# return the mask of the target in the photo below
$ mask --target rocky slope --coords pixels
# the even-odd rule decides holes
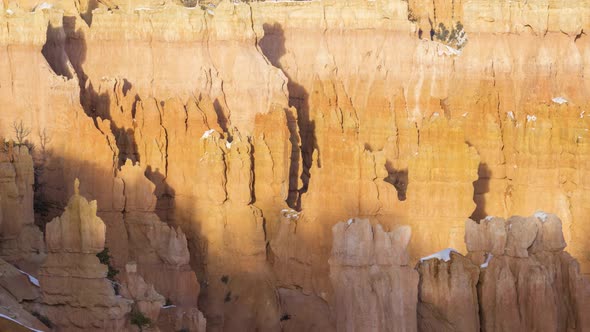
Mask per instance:
[[[46,260],[39,228],[63,213],[74,191],[71,183],[80,178],[79,194],[97,202],[96,214],[105,224],[104,245],[110,249],[113,267],[130,274],[129,296],[156,308],[158,296],[137,296],[137,289],[148,290],[147,283],[178,308],[151,315],[173,326],[203,328],[202,310],[209,330],[342,329],[337,318],[349,309],[336,306],[347,293],[342,281],[350,275],[367,274],[374,276],[371,286],[393,294],[402,275],[403,285],[413,282],[409,269],[419,258],[446,247],[471,253],[469,237],[464,246],[465,220],[494,216],[529,215],[540,209],[560,215],[569,252],[579,261],[581,274],[590,274],[589,244],[590,148],[588,89],[590,4],[583,1],[431,1],[413,0],[269,2],[244,3],[224,1],[201,7],[184,7],[180,2],[159,0],[81,0],[23,1],[3,0],[0,4],[0,63],[0,104],[6,109],[0,122],[0,136],[14,140],[0,154],[0,257],[33,274]],[[333,253],[350,235],[344,229],[333,233],[334,224],[354,217],[364,219],[361,238],[379,237],[374,254],[363,253],[353,272],[346,260]],[[382,318],[362,315],[344,319],[353,326],[389,329]],[[457,268],[473,291],[477,281],[472,268],[452,261],[449,272]],[[447,326],[449,313],[435,313],[417,304],[418,312],[436,318],[428,326]],[[388,315],[401,315],[398,305],[381,304]],[[451,297],[469,298],[473,293],[449,293]],[[361,279],[354,281],[357,290],[368,289]],[[400,227],[412,227],[410,242]],[[433,279],[431,288],[443,287],[445,282]],[[373,268],[382,253],[387,263]],[[379,298],[367,296],[369,303],[381,303]],[[383,237],[395,239],[391,249]],[[408,246],[408,258],[398,256]]]

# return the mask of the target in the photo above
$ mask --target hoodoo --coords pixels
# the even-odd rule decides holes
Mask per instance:
[[[96,331],[587,331],[590,300],[590,41],[590,5],[589,1],[323,0],[275,1],[211,0],[1,0],[0,9],[0,330]]]

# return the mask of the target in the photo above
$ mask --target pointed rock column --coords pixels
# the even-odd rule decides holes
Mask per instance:
[[[107,266],[100,263],[96,254],[104,250],[105,236],[105,224],[97,215],[97,201],[89,202],[79,194],[79,182],[76,178],[74,192],[63,214],[46,225],[46,237],[48,256],[39,273],[39,278],[42,295],[42,304],[39,311],[50,320],[56,328],[71,331],[81,330],[90,331],[118,330],[123,328],[126,314],[130,311],[130,302],[115,294],[115,290],[107,277]]]

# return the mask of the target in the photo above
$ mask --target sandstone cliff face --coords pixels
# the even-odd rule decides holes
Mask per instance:
[[[105,234],[105,223],[96,216],[97,205],[95,201],[89,202],[79,194],[78,181],[76,181],[74,193],[63,215],[47,224],[46,237],[48,252],[47,258],[39,272],[39,278],[42,295],[42,304],[40,308],[40,313],[47,317],[58,329],[99,331],[104,330],[121,330],[125,324],[125,316],[130,310],[130,301],[115,295],[114,287],[107,278],[107,266],[100,263],[96,254],[104,250]]]
[[[0,105],[5,105],[0,131],[5,138],[16,138],[11,124],[21,121],[31,132],[27,139],[35,145],[33,160],[39,171],[34,201],[48,208],[37,213],[39,225],[61,214],[73,192],[69,185],[77,177],[82,180],[81,194],[97,201],[97,213],[106,225],[105,241],[118,268],[136,259],[139,273],[161,293],[187,303],[195,320],[199,317],[195,306],[198,293],[212,329],[302,327],[295,320],[281,320],[284,309],[296,303],[310,303],[320,311],[334,298],[329,261],[333,247],[332,226],[354,216],[370,219],[387,230],[410,224],[414,233],[408,249],[411,261],[448,245],[462,250],[463,221],[468,217],[529,215],[540,208],[562,216],[565,238],[583,273],[588,273],[589,157],[588,82],[588,4],[559,1],[432,1],[410,0],[235,3],[227,1],[203,8],[182,7],[175,1],[62,0],[49,2],[8,0],[0,3],[0,58]],[[21,213],[2,197],[2,257],[33,257],[43,248],[30,218],[6,222],[5,213]],[[16,176],[19,200],[30,205],[30,175]],[[442,40],[441,24],[450,30],[461,23],[468,41]],[[172,282],[161,277],[163,269],[189,291],[174,293]],[[191,267],[205,286],[201,291],[187,263],[187,246]],[[514,242],[512,250],[520,256],[527,249]],[[12,183],[12,172],[3,178]]]
[[[383,153],[388,182],[395,183],[399,196],[408,198],[402,204],[388,200],[396,224],[417,226],[427,220],[419,214],[427,213],[451,229],[437,235],[425,230],[415,229],[414,235],[425,239],[411,244],[411,251],[431,252],[447,245],[428,249],[431,240],[451,241],[458,247],[462,242],[449,239],[461,237],[462,219],[472,214],[478,219],[490,214],[506,217],[515,214],[529,215],[541,207],[562,216],[571,251],[586,267],[585,240],[580,239],[585,232],[585,183],[588,125],[586,113],[582,113],[588,102],[586,77],[579,74],[587,70],[587,42],[580,32],[588,23],[584,14],[588,9],[587,3],[578,3],[579,11],[571,12],[571,5],[559,2],[528,4],[524,2],[436,1],[382,2],[346,1],[277,6],[263,2],[253,6],[261,48],[272,63],[283,70],[289,79],[290,103],[298,109],[304,167],[311,170],[307,195],[325,195],[325,183],[342,183],[341,174],[332,170],[350,168],[349,159],[339,161],[331,154],[351,155],[346,149],[356,144]],[[440,145],[432,158],[442,158],[441,153],[456,150],[456,142],[467,143],[479,154],[479,163],[471,151],[461,158],[465,176],[446,168],[439,179],[419,184],[414,176],[430,168],[437,169],[436,160],[432,159],[422,171],[409,169],[416,152],[427,148],[432,141]],[[449,31],[460,21],[467,34],[467,42],[460,50],[450,49],[438,39],[441,22]],[[326,130],[323,124],[332,117],[359,134],[343,141],[324,139],[338,130]],[[328,213],[329,224],[336,222],[351,207],[362,203],[366,196],[352,191],[341,206]],[[454,124],[428,135],[429,125],[435,113]],[[439,191],[457,191],[457,195],[431,195],[428,204],[432,212],[415,198]],[[475,180],[475,205],[461,197],[471,196],[469,185]],[[384,224],[392,223],[383,209],[375,215]],[[312,169],[318,160],[329,169],[324,172]],[[333,202],[340,202],[341,190],[334,190]],[[351,169],[354,174],[361,174],[362,166]],[[315,207],[303,204],[307,214]]]

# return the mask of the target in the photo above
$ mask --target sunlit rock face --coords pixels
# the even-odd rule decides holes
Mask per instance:
[[[34,173],[19,173],[20,165],[32,162],[19,152],[13,161],[0,160],[6,171],[1,178],[19,189],[1,190],[0,254],[11,262],[28,262],[27,271],[38,269],[44,248],[28,207],[22,214],[15,201],[27,206],[34,202],[36,223],[41,226],[63,213],[73,192],[72,181],[81,179],[80,195],[97,201],[97,215],[106,223],[105,242],[118,269],[135,260],[139,274],[163,295],[190,308],[177,320],[168,308],[159,315],[175,327],[192,320],[200,324],[200,307],[211,330],[254,329],[306,329],[310,320],[321,320],[322,328],[334,327],[332,319],[317,314],[332,311],[337,295],[330,275],[334,224],[353,217],[365,218],[388,234],[404,224],[412,228],[408,264],[442,248],[453,247],[464,253],[464,219],[471,217],[529,215],[540,209],[560,215],[569,252],[579,261],[582,274],[590,271],[588,248],[590,125],[587,114],[589,43],[585,32],[590,29],[589,3],[558,1],[425,1],[417,0],[261,2],[253,3],[226,1],[187,8],[181,1],[148,0],[79,0],[3,1],[0,5],[0,59],[0,103],[3,107],[0,136],[17,141],[14,123],[21,123],[28,131]],[[511,250],[519,255],[529,249],[511,241]],[[302,302],[317,310],[299,310]]]

